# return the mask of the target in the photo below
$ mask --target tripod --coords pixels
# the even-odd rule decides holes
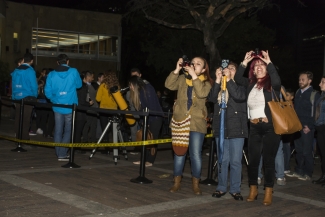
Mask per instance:
[[[109,118],[109,121],[102,133],[97,143],[98,144],[101,142],[105,134],[108,130],[111,125],[112,125],[113,129],[113,143],[124,142],[121,130],[120,129],[121,119],[115,116],[111,118]],[[120,158],[118,154],[118,148],[114,148],[113,151],[113,159],[116,166],[117,164],[117,160],[121,159]],[[125,159],[128,160],[127,151],[126,152],[126,147],[122,147],[123,154]],[[90,160],[96,152],[98,148],[94,148],[96,149],[93,149],[90,156],[89,157]],[[109,150],[108,153],[109,155]]]

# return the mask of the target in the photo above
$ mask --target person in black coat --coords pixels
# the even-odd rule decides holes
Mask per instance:
[[[82,85],[82,87],[77,90],[78,102],[78,106],[89,106],[93,105],[94,101],[89,100],[88,87],[87,81],[89,83],[92,79],[93,74],[88,71],[86,71],[81,73]],[[87,119],[86,110],[77,110],[76,113],[75,123],[75,127],[74,142],[76,143],[80,143],[81,141],[82,132]]]
[[[256,200],[258,193],[257,189],[258,169],[261,155],[263,156],[263,160],[265,181],[264,180],[265,194],[263,204],[266,205],[271,205],[272,201],[272,194],[275,176],[275,159],[280,141],[280,135],[275,134],[273,125],[271,112],[267,102],[272,101],[272,94],[273,90],[277,97],[279,97],[281,86],[281,81],[277,71],[269,56],[268,51],[255,52],[251,51],[246,53],[244,60],[241,63],[235,76],[236,83],[245,84],[247,85],[247,94],[248,116],[250,120],[250,129],[248,143],[248,149],[249,161],[248,172],[250,189],[250,193],[246,201],[250,202]],[[252,61],[249,70],[249,79],[243,77],[245,69],[250,61]]]
[[[216,73],[216,80],[208,96],[208,101],[214,103],[213,130],[215,138],[217,150],[219,145],[220,123],[220,117],[221,79],[227,79],[226,87],[227,89],[228,95],[225,119],[224,125],[225,139],[223,144],[224,148],[221,171],[218,174],[218,186],[212,196],[219,198],[227,193],[228,179],[228,168],[230,164],[230,186],[229,193],[233,196],[235,200],[244,200],[240,193],[242,166],[242,154],[244,143],[244,141],[248,136],[246,94],[246,87],[238,84],[233,79],[237,70],[237,64],[231,61],[226,69],[217,68]]]

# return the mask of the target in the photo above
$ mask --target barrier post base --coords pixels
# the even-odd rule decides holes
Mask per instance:
[[[217,184],[219,183],[214,180],[210,178],[208,178],[199,182],[201,183],[199,184],[210,185],[208,186],[213,185],[219,185]]]
[[[17,147],[17,148],[10,150],[13,152],[26,152],[28,151],[24,149],[20,146]]]
[[[82,167],[72,162],[70,162],[66,164],[61,166],[61,167],[66,168],[78,168]]]
[[[150,184],[154,181],[148,179],[145,177],[140,176],[134,179],[129,180],[134,183],[143,184]]]

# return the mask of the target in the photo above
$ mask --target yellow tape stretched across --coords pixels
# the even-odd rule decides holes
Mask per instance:
[[[172,139],[165,139],[151,140],[135,142],[130,142],[110,143],[98,143],[100,144],[94,143],[61,143],[45,142],[29,140],[22,140],[7,136],[0,135],[0,138],[3,139],[15,142],[21,142],[21,143],[37,145],[55,147],[81,147],[85,148],[90,147],[90,148],[103,147],[116,147],[137,146],[148,145],[157,144],[170,143]],[[209,138],[213,136],[212,134],[209,134],[204,137]]]

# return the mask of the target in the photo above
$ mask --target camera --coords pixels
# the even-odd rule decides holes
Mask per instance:
[[[227,59],[223,59],[221,62],[221,66],[222,70],[228,67],[229,63],[229,60]]]
[[[186,55],[183,55],[182,59],[183,59],[182,67],[189,66],[190,66],[191,62]]]
[[[259,57],[257,56],[262,57],[262,52],[258,49],[260,48],[255,48],[254,52],[250,55],[253,57]]]
[[[181,66],[183,67],[192,65],[191,64],[191,62],[186,55],[184,55],[182,56],[183,62]],[[185,76],[185,78],[191,80],[192,78],[192,76],[182,68],[182,70]]]

